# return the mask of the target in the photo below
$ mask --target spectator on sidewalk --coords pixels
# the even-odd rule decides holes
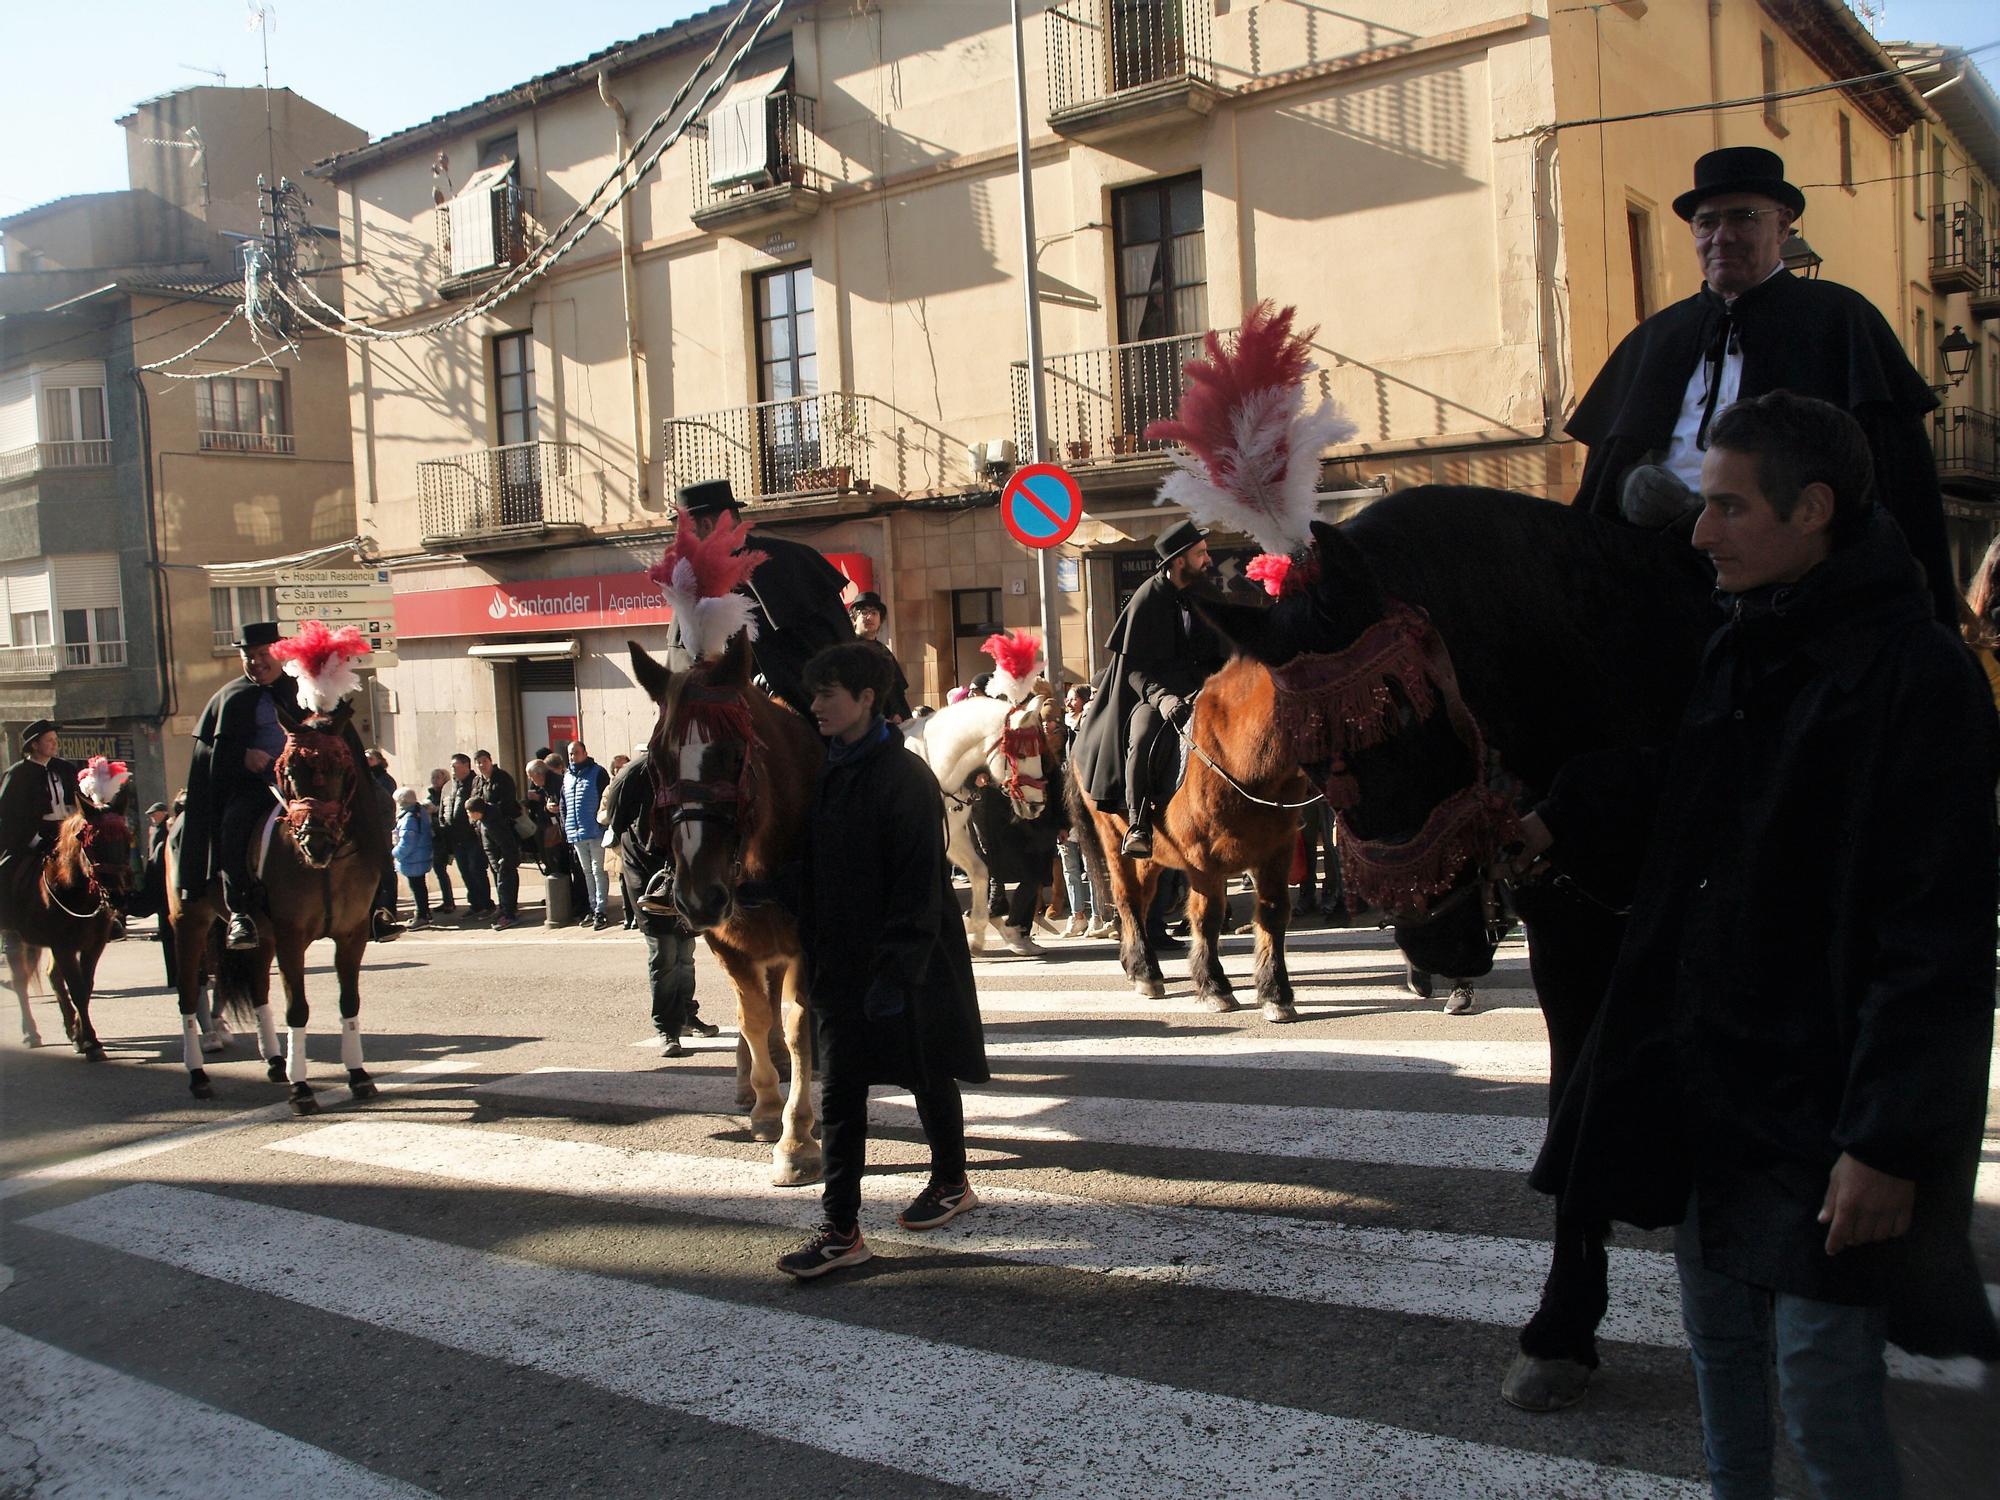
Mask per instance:
[[[414,787],[401,787],[394,793],[395,825],[392,854],[396,866],[407,882],[416,914],[410,930],[423,930],[431,927],[427,877],[432,868],[435,839],[431,809]]]
[[[512,776],[496,764],[490,751],[482,748],[475,753],[475,794],[486,803],[486,814],[479,828],[481,843],[498,897],[494,930],[503,930],[517,923],[521,843],[515,824],[522,811]]]
[[[563,781],[562,800],[564,830],[584,872],[592,929],[602,931],[609,925],[602,831],[597,822],[598,807],[609,781],[602,767],[592,760],[583,741],[578,740],[568,743],[569,768]]]
[[[433,768],[427,798],[432,823],[433,845],[432,872],[438,881],[441,898],[437,910],[443,915],[457,910],[450,874],[452,856],[442,817],[441,800],[443,790],[451,778],[444,768]]]
[[[466,892],[469,916],[477,918],[494,911],[485,852],[477,831],[468,818],[466,804],[477,791],[470,757],[461,752],[451,756],[449,781],[443,791],[441,813],[450,850]]]

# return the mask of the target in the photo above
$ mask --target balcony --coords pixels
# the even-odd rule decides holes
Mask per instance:
[[[0,482],[51,469],[101,468],[110,466],[112,445],[109,439],[36,443],[0,454]]]
[[[2000,420],[1992,413],[1963,405],[1940,408],[1932,414],[1932,442],[1940,484],[1960,492],[1973,492],[1988,500],[2000,498]]]
[[[56,648],[51,644],[0,647],[0,678],[38,678],[53,676],[56,664]]]
[[[767,123],[762,166],[738,180],[715,184],[710,121],[700,122],[690,130],[692,186],[691,218],[695,225],[713,233],[746,234],[816,214],[824,195],[821,189],[808,185],[815,159],[814,99],[779,89],[764,100]]]
[[[68,643],[63,648],[63,663],[66,668],[101,668],[120,667],[126,664],[126,644],[122,640]]]
[[[1045,28],[1051,128],[1063,135],[1095,144],[1140,132],[1199,122],[1210,114],[1219,95],[1210,50],[1211,0],[1068,0],[1048,13]]]
[[[435,242],[440,264],[448,273],[438,286],[439,296],[449,300],[467,299],[498,281],[527,258],[543,235],[534,218],[535,200],[534,190],[521,187],[513,174],[481,192],[490,192],[490,255],[486,242],[488,222],[469,225],[465,219],[466,208],[456,200],[442,204],[435,210]],[[454,248],[452,222],[455,203],[460,213],[465,242]]]
[[[748,502],[870,491],[869,398],[841,392],[830,392],[786,400],[772,401],[666,420],[664,438],[667,490],[707,480],[728,478],[738,499]]]
[[[1970,292],[1968,298],[1968,311],[1973,318],[1981,321],[2000,316],[2000,243],[1989,243],[1983,279],[1979,287]]]
[[[593,502],[600,524],[608,519],[609,502],[615,497],[630,501],[630,479],[609,467],[602,458],[577,444],[536,441],[470,452],[418,464],[419,515],[423,546],[430,551],[493,552],[543,545],[566,534],[580,534],[589,523],[585,511]]]
[[[1047,357],[1044,361],[1045,453],[1034,456],[1029,434],[1030,408],[1026,361],[1012,365],[1012,390],[1017,448],[1025,463],[1040,458],[1078,471],[1165,463],[1173,444],[1144,438],[1147,425],[1176,415],[1184,385],[1183,366],[1202,352],[1202,334],[1189,334]]]
[[[295,439],[293,434],[218,430],[202,430],[197,433],[200,451],[273,455],[293,455],[295,451]]]
[[[1989,258],[1983,216],[1967,202],[1940,204],[1933,210],[1929,280],[1933,290],[1945,294],[1978,292],[1987,275]]]

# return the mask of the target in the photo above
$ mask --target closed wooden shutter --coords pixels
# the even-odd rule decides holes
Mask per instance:
[[[49,559],[55,601],[61,609],[122,608],[118,554],[57,555]]]

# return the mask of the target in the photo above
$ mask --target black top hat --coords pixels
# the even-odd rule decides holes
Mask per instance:
[[[714,515],[726,509],[734,509],[738,506],[730,481],[726,479],[716,479],[686,486],[677,491],[677,511],[695,517]]]
[[[857,596],[847,607],[850,614],[865,608],[874,608],[886,619],[888,612],[885,604],[878,593],[869,590]]]
[[[260,646],[276,644],[281,638],[281,631],[278,622],[262,621],[244,624],[240,638],[236,643],[239,649],[248,650]]]
[[[1190,549],[1205,539],[1205,533],[1197,527],[1192,520],[1183,520],[1156,539],[1155,549],[1163,565]]]
[[[37,719],[26,726],[22,733],[21,744],[23,751],[35,740],[45,734],[57,731],[59,727],[54,721],[47,719]]]
[[[1694,167],[1695,188],[1678,196],[1673,203],[1674,212],[1685,221],[1691,219],[1703,199],[1723,193],[1740,192],[1763,194],[1789,209],[1795,217],[1803,213],[1806,203],[1803,193],[1785,180],[1785,166],[1779,154],[1760,147],[1723,147],[1700,156]]]

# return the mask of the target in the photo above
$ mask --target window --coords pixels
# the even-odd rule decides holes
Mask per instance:
[[[1626,216],[1633,288],[1633,309],[1635,321],[1643,321],[1651,312],[1651,213],[1638,205],[1628,204]]]
[[[825,486],[799,480],[822,467],[820,404],[807,398],[818,396],[814,281],[810,264],[756,275],[753,285],[757,346],[758,393],[759,405],[759,493],[776,494]]]
[[[1117,362],[1117,426],[1113,451],[1134,452],[1168,446],[1143,439],[1147,426],[1176,413],[1182,390],[1182,365],[1196,353],[1193,339],[1207,329],[1206,268],[1201,176],[1193,174],[1116,191],[1112,201],[1120,345]]]
[[[1948,182],[1946,168],[1946,149],[1943,137],[1934,133],[1931,139],[1931,199],[1935,213],[1941,218],[1948,195]]]
[[[501,526],[536,524],[542,520],[541,463],[537,437],[537,406],[532,333],[523,331],[496,336],[492,345],[497,433],[501,447],[497,474]]]
[[[63,610],[64,662],[65,667],[106,666],[122,665],[125,660],[125,647],[121,609],[115,607],[68,609]]]
[[[43,389],[42,462],[49,467],[108,466],[110,458],[104,387],[92,386],[51,386]]]
[[[212,647],[215,654],[232,654],[243,627],[251,622],[276,620],[275,589],[269,586],[239,585],[231,587],[211,587]]]
[[[1920,308],[1912,312],[1911,337],[1911,360],[1915,369],[1928,378],[1930,363],[1928,357],[1928,344],[1925,336],[1928,323],[1927,313]]]
[[[1914,216],[1921,221],[1925,216],[1924,203],[1924,142],[1922,126],[1916,126],[1911,133],[1911,150],[1909,176]],[[1899,170],[1901,164],[1898,157]]]
[[[1117,91],[1180,75],[1186,68],[1186,19],[1182,0],[1112,0],[1109,23],[1112,87]]]
[[[287,388],[282,374],[274,377],[213,377],[196,383],[196,410],[199,446],[203,451],[278,454],[290,454],[296,450],[287,418]]]
[[[967,685],[979,674],[993,670],[993,663],[980,649],[982,643],[992,634],[1003,630],[1000,591],[996,588],[956,590],[952,594],[953,646],[953,663],[957,683]]]
[[[86,555],[59,555],[49,558],[50,583],[60,621],[63,666],[73,668],[121,666],[126,662],[125,638],[118,556],[114,553]]]
[[[1851,192],[1855,189],[1854,177],[1851,118],[1843,111],[1837,114],[1837,130],[1840,186]]]
[[[1766,124],[1773,132],[1781,136],[1789,134],[1783,123],[1778,95],[1782,90],[1782,78],[1777,44],[1771,36],[1764,34],[1759,37],[1762,75],[1763,117]]]

